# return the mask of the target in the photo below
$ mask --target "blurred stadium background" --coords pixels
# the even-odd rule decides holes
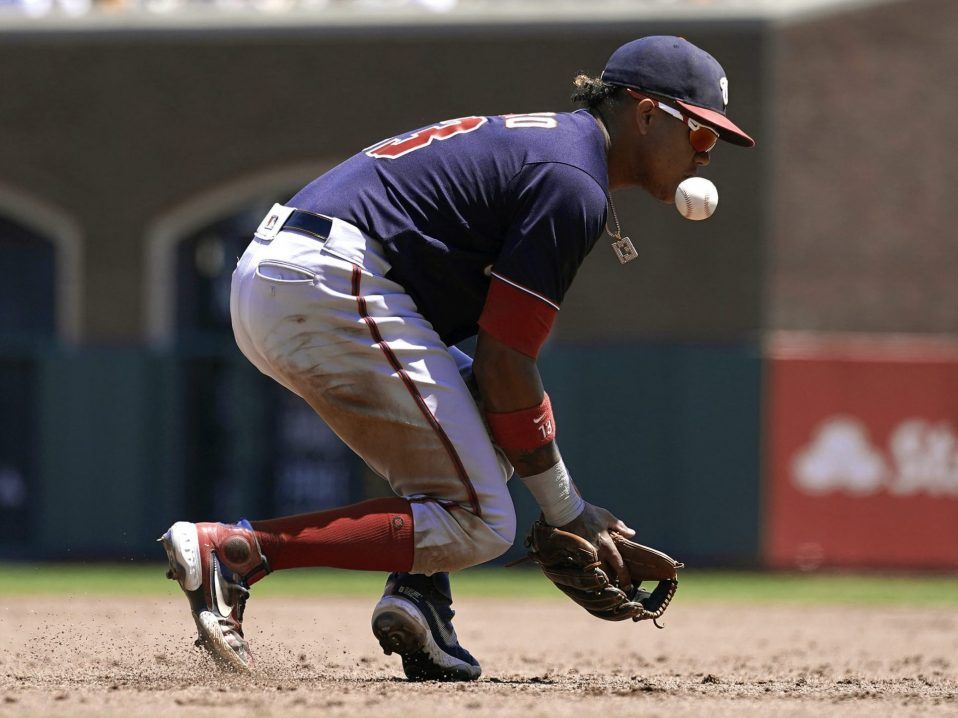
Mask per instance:
[[[958,252],[949,193],[958,183],[948,143],[958,110],[952,69],[958,64],[958,4],[950,0],[653,0],[573,2],[461,0],[0,0],[0,559],[160,559],[152,540],[173,521],[271,516],[336,506],[387,491],[304,405],[259,375],[237,352],[229,330],[228,289],[232,265],[264,211],[314,176],[379,138],[446,117],[566,109],[574,73],[598,73],[612,49],[635,36],[681,34],[718,56],[731,78],[731,113],[759,140],[756,152],[720,146],[707,173],[720,188],[721,206],[709,222],[692,223],[633,190],[616,196],[624,231],[637,240],[641,261],[621,268],[601,240],[580,274],[540,363],[560,418],[562,451],[586,494],[638,526],[641,538],[701,567],[958,569]],[[523,519],[535,513],[527,494],[514,492]]]

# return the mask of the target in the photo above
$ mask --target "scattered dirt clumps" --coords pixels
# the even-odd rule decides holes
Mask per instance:
[[[245,630],[258,659],[251,678],[223,674],[193,643],[194,629],[185,598],[151,600],[71,596],[58,599],[0,598],[0,716],[164,716],[278,717],[375,715],[379,718],[454,715],[500,718],[669,715],[674,717],[815,716],[872,718],[893,712],[897,717],[955,715],[958,710],[958,615],[949,610],[860,607],[767,607],[675,602],[663,632],[649,623],[601,623],[566,601],[458,600],[457,630],[462,641],[483,664],[483,678],[469,684],[409,683],[403,679],[398,657],[383,656],[368,627],[375,596],[368,601],[259,599],[248,605]]]

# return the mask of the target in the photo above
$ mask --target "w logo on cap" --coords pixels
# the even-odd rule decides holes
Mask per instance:
[[[727,78],[723,76],[719,81],[721,91],[723,100],[723,105],[727,107],[729,100],[729,86]]]

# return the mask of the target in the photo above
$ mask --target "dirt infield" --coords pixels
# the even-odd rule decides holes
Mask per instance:
[[[220,674],[192,644],[192,626],[185,599],[0,598],[0,716],[307,716],[540,716],[793,716],[958,715],[958,614],[942,609],[761,607],[677,602],[669,612],[666,631],[646,625],[605,624],[563,601],[461,600],[456,624],[462,640],[484,664],[484,677],[473,684],[406,683],[401,677],[398,659],[383,656],[367,628],[372,601],[252,599],[247,609],[247,632],[260,660],[253,679],[240,680]]]

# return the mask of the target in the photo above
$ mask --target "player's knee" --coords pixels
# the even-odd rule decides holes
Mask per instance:
[[[503,540],[505,547],[503,553],[511,547],[515,541],[517,530],[517,520],[514,508],[510,502],[508,509],[502,516],[497,519],[493,528],[496,534]]]
[[[468,560],[468,566],[476,566],[487,562],[499,557],[511,547],[512,543],[495,534],[485,535],[481,540],[475,542],[472,546]]]
[[[416,501],[412,505],[417,537],[413,573],[432,573],[438,571],[455,571],[481,564],[497,558],[511,548],[515,540],[517,523],[514,506],[508,491],[480,494],[479,499],[480,512],[467,511],[464,507],[450,510],[446,505],[432,501]]]
[[[484,516],[482,534],[474,544],[473,561],[474,565],[486,562],[497,558],[510,549],[514,542],[516,534],[516,515],[510,501],[508,506]]]

